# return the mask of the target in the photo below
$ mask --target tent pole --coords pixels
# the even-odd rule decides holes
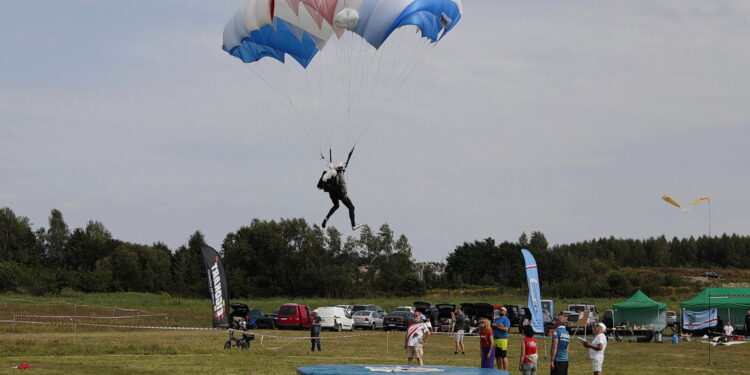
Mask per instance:
[[[711,323],[711,299],[710,290],[709,288],[708,295],[708,322],[709,320],[708,327],[708,341],[709,339],[708,346],[708,365],[711,365],[711,335],[710,337],[711,326],[710,321]],[[717,319],[718,317],[718,310],[717,312]]]

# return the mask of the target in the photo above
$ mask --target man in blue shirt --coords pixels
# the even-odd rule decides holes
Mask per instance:
[[[555,324],[556,327],[554,331],[551,350],[551,375],[568,375],[568,348],[571,338],[565,326],[567,319],[565,315],[561,314],[557,316]]]
[[[322,319],[318,314],[317,310],[314,310],[311,315],[312,319],[311,332],[311,351],[315,351],[315,347],[317,346],[318,351],[321,351],[321,346],[320,337],[322,326]]]
[[[510,320],[506,317],[507,309],[503,306],[497,311],[498,315],[492,322],[493,337],[496,349],[496,365],[498,369],[508,371],[508,360],[507,356],[508,340],[508,335],[511,325]]]

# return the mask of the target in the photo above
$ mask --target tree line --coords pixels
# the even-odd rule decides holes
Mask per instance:
[[[226,235],[220,250],[228,277],[230,298],[253,296],[326,297],[394,296],[421,295],[427,291],[406,236],[395,234],[386,223],[375,232],[366,226],[357,237],[344,237],[336,228],[323,229],[316,225],[309,225],[304,219],[256,220]],[[202,233],[198,230],[190,236],[186,244],[172,250],[162,243],[143,245],[115,239],[100,221],[89,221],[85,226],[71,230],[65,222],[62,212],[56,209],[51,210],[47,226],[34,230],[28,217],[18,216],[8,207],[0,209],[0,290],[34,294],[54,294],[66,289],[87,292],[113,292],[128,291],[157,293],[164,292],[179,296],[208,297],[207,278],[201,250],[206,243]]]
[[[496,243],[492,238],[464,243],[455,247],[443,262],[417,262],[412,255],[412,248],[406,236],[396,235],[386,223],[376,230],[366,227],[356,236],[345,236],[334,227],[323,229],[302,219],[256,220],[227,234],[220,248],[229,282],[230,298],[275,296],[352,298],[382,296],[421,296],[431,289],[465,289],[485,286],[496,287],[503,291],[525,288],[526,281],[520,248],[528,248],[537,259],[544,295],[560,297],[580,297],[627,296],[637,287],[649,294],[662,295],[667,287],[685,286],[685,280],[673,274],[638,271],[644,267],[662,266],[750,268],[750,237],[735,235],[667,240],[663,237],[642,240],[607,238],[550,247],[542,232],[523,233],[517,241]],[[17,215],[8,207],[0,209],[0,290],[41,295],[58,293],[67,289],[85,292],[110,292],[129,291],[158,293],[165,292],[179,296],[208,297],[206,272],[200,249],[206,243],[202,233],[197,231],[190,235],[186,244],[173,249],[159,242],[150,245],[138,244],[115,239],[102,223],[92,220],[82,227],[69,229],[60,210],[52,209],[46,227],[33,228],[29,218]]]
[[[526,282],[524,262],[519,250],[524,247],[533,253],[537,262],[542,291],[547,295],[566,298],[583,297],[627,297],[639,288],[649,295],[664,295],[676,290],[683,290],[691,284],[681,276],[668,272],[659,272],[657,268],[678,267],[706,269],[716,268],[750,269],[750,236],[724,234],[718,237],[678,238],[667,239],[663,236],[649,238],[644,240],[636,239],[604,238],[550,247],[543,233],[533,231],[530,236],[522,234],[517,242],[504,242],[497,244],[493,238],[460,244],[446,259],[445,273],[448,283],[456,287],[463,285],[497,285],[507,289],[525,288]]]

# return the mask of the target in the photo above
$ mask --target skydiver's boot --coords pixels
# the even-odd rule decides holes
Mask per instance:
[[[357,230],[363,227],[364,227],[365,224],[361,224],[357,225],[354,225],[352,228],[352,230]]]
[[[326,228],[327,220],[327,218],[325,218],[322,223],[322,228]]]

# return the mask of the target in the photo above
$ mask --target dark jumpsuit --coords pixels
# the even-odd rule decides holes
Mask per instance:
[[[349,209],[349,217],[353,228],[356,225],[354,212],[355,208],[353,204],[347,195],[346,183],[343,175],[344,171],[339,171],[336,176],[336,187],[329,192],[329,196],[333,203],[333,207],[329,211],[326,217],[326,221],[330,218],[335,211],[339,208],[339,200]]]

